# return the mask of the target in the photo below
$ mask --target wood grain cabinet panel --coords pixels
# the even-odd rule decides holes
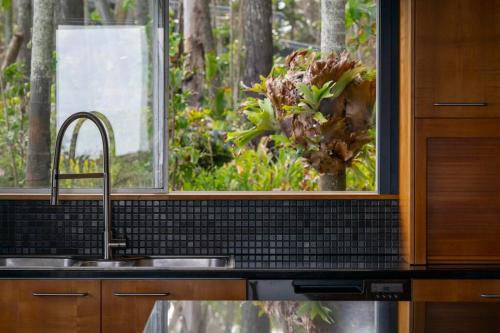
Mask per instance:
[[[460,262],[467,263],[500,261],[500,120],[490,119],[418,119],[416,123],[415,186],[416,191],[415,208],[415,240],[417,257],[421,263],[447,263]]]
[[[414,333],[442,333],[446,332],[461,333],[490,333],[499,331],[500,323],[500,303],[450,303],[444,302],[432,303],[416,303],[414,307]]]
[[[417,302],[500,302],[500,280],[470,280],[466,279],[444,280],[427,279],[425,280],[416,280],[412,281],[412,301]]]
[[[439,333],[443,332],[464,333],[487,333],[499,331],[500,323],[500,280],[429,280],[412,280],[413,321],[414,333]]]
[[[111,332],[130,333],[142,332],[156,300],[246,300],[246,282],[242,280],[122,280],[107,280],[102,282],[102,329],[103,333]]]
[[[425,118],[432,117],[500,117],[500,0],[415,0],[415,100],[416,116]],[[435,106],[436,103],[487,103],[487,106]]]
[[[48,280],[12,280],[8,281],[0,281],[0,292],[2,296],[0,300],[0,332],[19,332],[28,333],[32,332],[69,333],[96,333],[100,332],[100,281]]]

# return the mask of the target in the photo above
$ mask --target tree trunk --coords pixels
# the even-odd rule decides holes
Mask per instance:
[[[243,79],[244,83],[249,86],[260,81],[260,75],[267,76],[272,68],[273,60],[272,22],[272,1],[268,0],[242,0],[242,15],[244,35],[245,57],[245,61]]]
[[[59,0],[59,23],[66,25],[82,25],[84,22],[84,4],[82,0]]]
[[[114,22],[114,18],[107,0],[95,0],[95,6],[101,17],[102,23],[105,25],[109,25],[113,23]]]
[[[203,87],[205,64],[205,53],[215,48],[213,40],[212,30],[210,21],[209,0],[184,0],[183,7],[184,52],[187,54],[186,65],[189,73],[185,79],[183,85],[183,90],[192,93],[188,101],[189,105],[196,107],[200,106],[201,101],[203,94]]]
[[[3,17],[4,38],[4,44],[7,48],[11,40],[13,33],[13,8],[12,4],[11,4],[4,8]]]
[[[16,33],[12,37],[7,49],[5,52],[5,56],[0,67],[1,72],[2,71],[8,66],[15,62],[20,50],[22,44],[23,38],[21,34]]]
[[[127,17],[127,11],[124,5],[125,4],[125,0],[117,0],[115,5],[115,9],[114,14],[116,23],[119,24],[124,24]]]
[[[40,0],[34,0],[33,6],[34,9],[32,47],[31,76],[31,95],[29,107],[29,132],[28,147],[27,170],[26,174],[27,180],[28,187],[44,187],[49,185],[50,161],[50,123],[51,103],[50,99],[51,83],[51,73],[54,26],[52,21],[54,16],[54,1]]]
[[[143,0],[145,1],[138,1],[136,2],[135,15],[135,23],[138,25],[146,25],[148,17],[149,9],[149,1]]]
[[[266,313],[259,316],[260,308],[256,306],[250,302],[244,302],[242,309],[242,324],[241,333],[271,333],[270,321]]]
[[[346,0],[321,0],[321,51],[323,58],[334,52],[338,53],[346,49],[345,10]],[[320,176],[319,190],[323,191],[346,191],[346,172],[345,168],[337,174],[324,174]]]
[[[345,12],[346,0],[321,0],[321,51],[324,57],[333,52],[340,52],[346,48]]]
[[[31,66],[31,50],[27,47],[30,43],[31,39],[31,32],[33,21],[32,0],[17,0],[17,33],[23,36],[17,60],[18,62],[23,68],[24,73],[26,73],[26,78],[29,75]]]

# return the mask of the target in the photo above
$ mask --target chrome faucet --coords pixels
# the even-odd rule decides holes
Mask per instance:
[[[52,206],[58,204],[59,186],[59,180],[63,179],[90,179],[103,178],[103,198],[104,220],[104,243],[103,254],[104,260],[113,260],[113,249],[127,246],[124,240],[113,239],[112,234],[111,203],[110,198],[110,178],[109,155],[109,149],[108,136],[103,122],[98,116],[105,117],[97,112],[78,112],[68,117],[63,123],[57,135],[51,181],[51,195],[50,202]],[[99,131],[101,136],[103,149],[103,173],[66,174],[59,173],[59,169],[62,141],[65,133],[70,124],[79,119],[82,120],[90,120],[95,124]]]

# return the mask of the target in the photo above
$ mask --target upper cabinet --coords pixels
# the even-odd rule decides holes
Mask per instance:
[[[428,118],[480,117],[500,117],[500,0],[414,0],[415,26],[414,34],[415,42],[414,47],[415,109],[416,117]]]

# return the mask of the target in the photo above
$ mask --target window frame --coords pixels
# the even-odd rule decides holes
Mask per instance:
[[[161,69],[154,77],[156,90],[164,92],[157,97],[158,112],[154,116],[159,118],[154,122],[159,134],[158,139],[163,141],[163,149],[159,149],[154,153],[155,165],[161,165],[160,169],[154,170],[156,183],[158,178],[164,186],[155,188],[112,188],[112,200],[208,199],[307,199],[398,199],[399,172],[398,167],[399,117],[399,0],[380,0],[378,4],[377,27],[377,74],[376,155],[376,190],[372,192],[326,191],[319,192],[229,191],[202,191],[196,192],[168,191],[168,114],[169,40],[168,32],[169,22],[169,0],[154,0],[153,6],[156,13],[154,23],[162,38],[163,45],[153,43],[153,51],[156,56],[162,55],[158,51],[163,47],[163,60],[154,58]],[[0,188],[0,200],[13,199],[45,199],[49,194],[49,188]],[[100,189],[61,189],[62,199],[93,200],[100,197]],[[162,143],[154,144],[153,150]],[[159,170],[163,171],[160,176],[156,175]],[[164,73],[160,73],[162,67]]]

